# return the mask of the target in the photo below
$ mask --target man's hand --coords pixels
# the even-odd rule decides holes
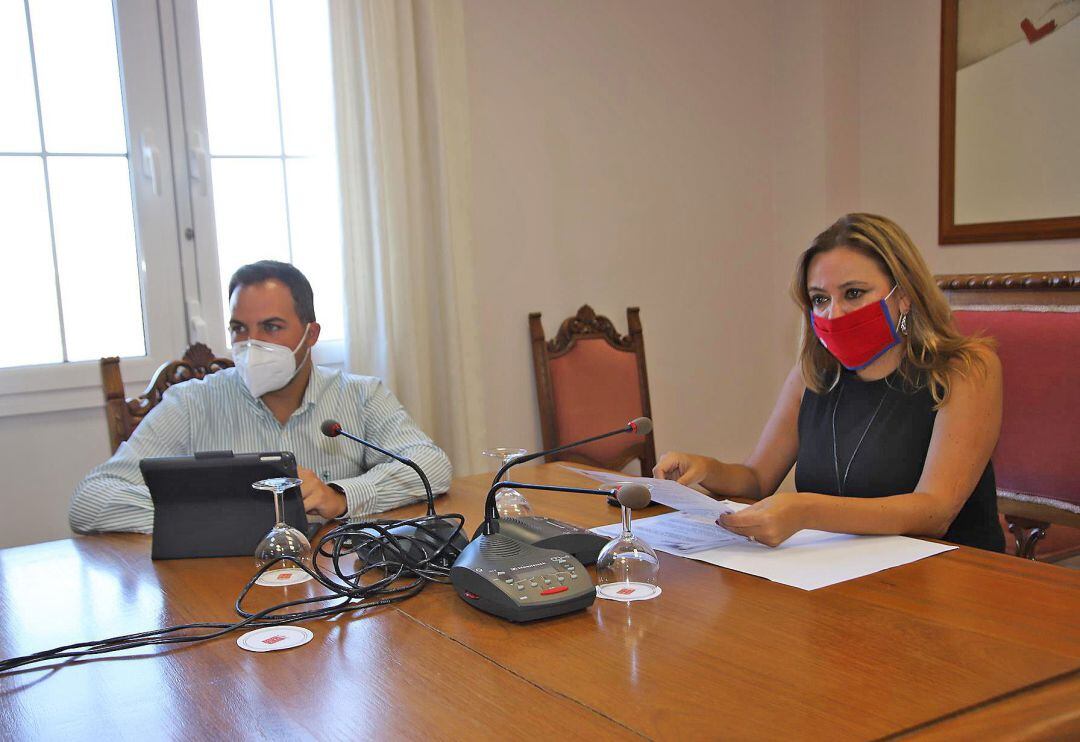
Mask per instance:
[[[805,509],[815,495],[793,492],[783,492],[767,497],[740,511],[722,515],[717,519],[717,523],[731,532],[751,538],[760,543],[770,546],[777,546],[804,527]]]
[[[321,480],[313,470],[297,466],[298,477],[302,480],[301,491],[304,506],[307,513],[315,514],[327,519],[342,517],[347,512],[347,502],[345,496],[332,488]]]

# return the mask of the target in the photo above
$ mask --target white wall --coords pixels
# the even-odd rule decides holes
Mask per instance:
[[[0,463],[4,477],[0,490],[0,548],[68,537],[67,510],[71,492],[85,474],[110,454],[103,408],[41,414],[0,417]]]
[[[790,354],[791,341],[771,334],[777,302],[783,305],[787,274],[774,271],[775,242],[773,153],[778,132],[772,127],[776,7],[763,2],[657,2],[614,0],[538,3],[465,0],[474,186],[474,231],[486,357],[487,423],[492,445],[538,446],[540,441],[527,324],[528,312],[542,310],[548,336],[585,301],[626,332],[625,307],[641,306],[658,448],[700,449],[738,459],[751,448],[783,375],[776,358]]]
[[[625,306],[641,306],[659,448],[686,448],[738,460],[751,449],[793,355],[797,318],[785,293],[795,257],[812,237],[842,212],[867,209],[893,217],[913,235],[936,272],[1080,269],[1080,240],[939,247],[936,241],[939,4],[937,0],[667,0],[547,0],[465,0],[473,159],[475,248],[490,444],[534,447],[540,444],[527,326],[527,312],[541,310],[549,335],[585,301],[625,330]],[[0,418],[0,463],[6,476],[0,495],[0,547],[67,537],[66,510],[70,492],[85,472],[109,453],[102,410]]]
[[[858,92],[861,209],[887,214],[903,226],[922,249],[932,270],[938,273],[1080,270],[1080,240],[938,246],[937,241],[937,211],[940,9],[939,0],[868,0],[859,4],[859,85]]]

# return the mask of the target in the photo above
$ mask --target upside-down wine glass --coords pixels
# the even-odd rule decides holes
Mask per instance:
[[[297,478],[280,477],[254,482],[252,488],[272,492],[274,496],[276,523],[259,544],[255,552],[256,567],[260,569],[286,557],[293,557],[308,566],[311,561],[311,547],[309,541],[302,532],[286,523],[284,517],[283,494],[289,489],[300,486],[302,480]],[[287,561],[280,567],[284,569],[295,567],[294,563]]]
[[[524,495],[515,489],[503,489],[496,492],[495,503],[500,517],[513,517],[528,516],[533,514],[532,508]],[[483,450],[482,455],[500,459],[500,467],[508,463],[514,458],[525,455],[528,451],[524,449],[499,447]],[[509,476],[505,475],[501,481],[509,481]]]
[[[599,553],[596,565],[598,591],[602,596],[618,600],[632,601],[653,597],[661,591],[658,585],[659,559],[655,551],[643,540],[633,534],[631,524],[631,510],[625,506],[621,506],[622,522],[622,534],[608,542]]]

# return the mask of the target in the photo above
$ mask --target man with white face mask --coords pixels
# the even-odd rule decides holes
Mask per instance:
[[[446,455],[422,432],[380,380],[315,366],[310,353],[322,330],[316,319],[311,286],[301,272],[291,265],[274,261],[261,261],[238,269],[230,281],[230,331],[236,367],[172,387],[110,460],[94,469],[75,490],[69,513],[70,526],[76,531],[152,531],[153,507],[138,465],[141,458],[185,455],[208,450],[247,452],[286,450],[295,453],[305,509],[310,514],[327,518],[367,516],[423,498],[424,488],[410,468],[344,439],[323,437],[318,427],[325,418],[339,419],[344,427],[392,452],[414,459],[428,475],[434,492],[448,489],[452,471]]]

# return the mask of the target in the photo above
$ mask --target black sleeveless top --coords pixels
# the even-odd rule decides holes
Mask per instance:
[[[912,392],[896,372],[878,381],[864,382],[853,372],[844,371],[836,388],[822,395],[806,389],[801,404],[798,423],[799,443],[795,480],[797,491],[856,497],[879,497],[913,492],[920,478],[930,442],[936,414],[928,387]],[[988,463],[978,483],[944,536],[945,541],[1000,552],[1004,551],[1004,536],[998,520],[995,480],[992,463]],[[836,450],[834,459],[832,423],[835,409]]]

